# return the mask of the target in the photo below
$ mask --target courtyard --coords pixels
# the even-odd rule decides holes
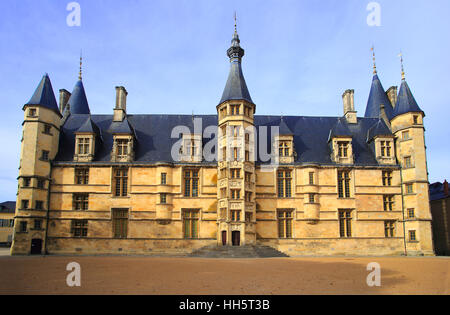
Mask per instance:
[[[10,257],[7,249],[1,248],[0,253],[0,294],[74,294],[78,295],[97,294],[201,295],[283,295],[322,294],[431,294],[448,295],[450,291],[450,258],[438,257],[305,257],[258,259],[214,259],[171,257],[109,256],[90,256],[68,257],[62,256]],[[81,287],[69,287],[65,281],[70,272],[65,269],[73,261],[81,266]],[[381,266],[381,286],[369,287],[366,280],[371,271],[367,271],[367,265],[374,261]]]

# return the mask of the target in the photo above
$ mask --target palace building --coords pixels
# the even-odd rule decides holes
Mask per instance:
[[[343,95],[343,117],[259,116],[244,79],[241,63],[244,55],[236,29],[227,55],[230,59],[230,71],[222,97],[217,106],[217,115],[133,115],[128,113],[126,88],[117,86],[114,112],[102,115],[91,114],[81,75],[72,92],[61,90],[58,104],[48,75],[44,76],[29,102],[24,105],[23,135],[12,249],[12,255],[45,254],[120,254],[189,253],[202,247],[255,245],[268,246],[290,255],[433,255],[423,111],[419,107],[403,75],[399,92],[396,86],[384,91],[375,66],[372,85],[364,117],[358,117],[354,103],[354,90],[347,90]]]

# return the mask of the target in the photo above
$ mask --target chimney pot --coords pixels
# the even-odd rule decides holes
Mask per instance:
[[[128,92],[126,90],[123,86],[119,86],[117,87],[116,88],[116,109],[123,109],[126,113],[126,105]]]
[[[342,96],[343,100],[344,114],[348,123],[351,123],[356,124],[357,122],[357,118],[354,103],[354,90],[346,90]]]

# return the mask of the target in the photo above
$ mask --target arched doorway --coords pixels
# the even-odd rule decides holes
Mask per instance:
[[[31,246],[31,255],[41,255],[42,253],[42,240],[40,239],[32,239]]]

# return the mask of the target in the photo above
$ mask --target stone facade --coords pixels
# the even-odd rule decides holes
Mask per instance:
[[[271,144],[276,164],[268,167],[254,158],[254,134],[256,105],[252,102],[242,75],[240,63],[244,53],[236,32],[228,53],[231,63],[230,77],[221,102],[217,107],[217,161],[205,162],[201,155],[202,137],[197,134],[181,136],[180,161],[155,160],[142,162],[147,153],[142,151],[150,141],[137,125],[138,118],[128,116],[126,110],[126,89],[117,87],[116,105],[109,129],[101,126],[103,119],[90,114],[86,100],[76,100],[85,94],[80,80],[70,100],[55,109],[53,100],[41,99],[24,106],[25,113],[14,238],[11,254],[26,255],[31,253],[66,254],[111,254],[188,253],[205,246],[264,244],[291,255],[433,255],[423,119],[424,113],[408,112],[391,118],[385,124],[382,119],[369,131],[363,153],[371,152],[373,163],[361,163],[361,144],[355,140],[355,130],[367,123],[378,122],[372,118],[357,118],[354,108],[353,89],[344,94],[344,118],[337,118],[335,128],[324,131],[331,136],[322,145],[330,151],[315,162],[299,162],[302,154],[298,131],[291,132],[282,116],[279,123],[280,133]],[[82,118],[89,117],[75,132],[68,125]],[[72,152],[71,160],[60,158]],[[407,217],[407,211],[412,209],[415,215]],[[40,86],[50,83],[46,76]],[[389,99],[395,98],[389,89]]]

